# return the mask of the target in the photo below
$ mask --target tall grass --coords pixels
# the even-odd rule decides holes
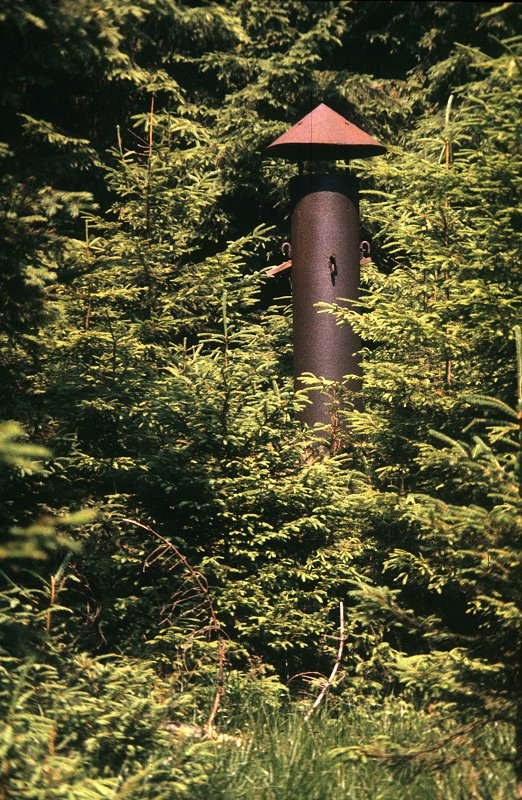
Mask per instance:
[[[396,701],[376,711],[353,709],[333,716],[325,713],[305,724],[301,713],[260,710],[242,734],[218,743],[219,756],[215,758],[208,779],[194,796],[194,800],[436,800],[502,800],[513,797],[513,779],[511,767],[506,758],[510,750],[512,733],[508,726],[477,727],[467,726],[450,719],[441,720]]]
[[[429,711],[393,697],[381,703],[368,698],[356,706],[334,697],[330,708],[326,701],[308,722],[303,721],[308,705],[288,698],[278,681],[230,682],[218,720],[218,736],[206,736],[196,717],[189,719],[195,704],[168,706],[164,696],[151,691],[156,676],[150,665],[137,671],[134,664],[76,657],[68,681],[58,678],[56,668],[39,665],[27,669],[3,692],[4,714],[0,716],[0,800],[509,800],[514,797],[513,758],[513,727],[507,724],[478,724],[475,720],[452,717],[446,709]]]

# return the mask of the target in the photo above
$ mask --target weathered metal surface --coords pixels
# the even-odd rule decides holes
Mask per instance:
[[[296,161],[321,160],[349,160],[355,158],[365,158],[385,153],[386,148],[372,137],[326,105],[322,103],[271,144],[267,149],[268,154]]]
[[[339,382],[347,374],[360,374],[357,352],[360,348],[360,340],[349,324],[337,325],[335,317],[327,312],[320,313],[315,304],[322,302],[347,305],[346,300],[358,299],[360,271],[360,241],[356,181],[348,174],[320,175],[300,175],[292,179],[290,186],[293,207],[291,240],[292,248],[293,339],[294,349],[294,376],[296,389],[304,388],[298,377],[307,372]],[[301,419],[312,427],[315,422],[328,423],[331,418],[331,403],[327,396],[316,391],[310,393],[311,402],[301,414]]]

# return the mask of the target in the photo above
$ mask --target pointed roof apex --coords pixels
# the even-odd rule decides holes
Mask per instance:
[[[387,148],[325,104],[323,102],[267,147],[268,154],[294,161],[317,160],[348,160],[356,158],[365,158],[385,153]]]

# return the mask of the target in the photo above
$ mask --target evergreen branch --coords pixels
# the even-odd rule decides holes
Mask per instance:
[[[453,733],[439,739],[428,747],[421,747],[411,748],[396,746],[394,750],[388,752],[384,749],[368,747],[361,747],[349,748],[356,751],[365,757],[377,760],[395,766],[410,763],[417,761],[421,761],[421,768],[425,769],[427,765],[426,758],[438,752],[451,743],[456,741],[458,742],[473,731],[488,724],[489,719],[478,719],[463,727]],[[457,759],[453,759],[451,763],[455,763]]]
[[[468,452],[462,443],[438,431],[431,429],[428,432],[430,436],[432,436],[444,443],[459,451],[463,456],[468,457],[469,453]]]
[[[494,409],[503,413],[512,419],[517,419],[517,412],[506,403],[495,397],[483,395],[477,395],[469,393],[463,393],[462,398],[471,405],[481,406]]]

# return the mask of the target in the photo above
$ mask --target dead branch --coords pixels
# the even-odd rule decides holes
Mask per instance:
[[[340,601],[339,606],[340,621],[339,636],[339,647],[336,659],[331,673],[329,677],[322,687],[321,691],[313,704],[304,717],[304,721],[307,722],[320,704],[328,691],[334,680],[340,665],[343,653],[345,640],[344,623],[344,606],[343,601]]]

